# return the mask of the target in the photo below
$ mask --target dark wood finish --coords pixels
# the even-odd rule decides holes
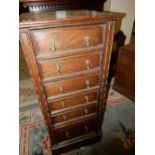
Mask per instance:
[[[52,11],[63,10],[71,10],[84,9],[95,10],[102,11],[104,3],[107,0],[74,0],[74,2],[71,0],[20,0],[20,13],[28,11],[34,12],[52,10]]]
[[[116,74],[114,85],[114,89],[115,89],[126,96],[127,97],[133,100],[135,99],[135,48],[134,43],[131,43],[131,44],[121,47],[119,53],[117,65]]]
[[[75,91],[82,89],[87,89],[93,87],[97,85],[99,85],[99,75],[90,75],[92,76],[87,76],[71,79],[63,81],[55,82],[53,84],[49,83],[48,85],[45,85],[46,93],[47,98],[53,96],[55,96]]]
[[[106,105],[107,101],[107,100],[109,89],[108,77],[109,73],[110,64],[112,48],[113,38],[114,32],[115,22],[108,22],[107,25],[106,39],[104,43],[106,47],[104,52],[103,53],[103,59],[104,57],[103,61],[101,73],[102,77],[102,81],[101,85],[102,89],[101,93],[99,97],[99,100],[100,104],[98,106],[98,128],[101,129],[104,115]]]
[[[78,136],[86,134],[97,130],[97,126],[95,120],[96,119],[89,119],[91,120],[81,122],[73,125],[66,126],[65,128],[61,128],[57,129],[54,131],[56,136],[54,137],[56,137],[55,141],[57,142],[55,143],[61,142],[65,140],[75,138],[73,137],[78,137]]]
[[[46,78],[55,77],[53,76],[57,76],[61,77],[59,76],[63,75],[78,72],[88,70],[87,67],[89,67],[89,70],[92,69],[99,67],[100,63],[100,56],[97,52],[97,54],[75,56],[73,57],[62,58],[51,61],[52,60],[41,62],[39,64],[41,72],[41,73],[43,80],[49,80]],[[87,61],[90,61],[90,64],[87,65]]]
[[[96,25],[98,26],[80,27],[68,28],[64,29],[64,28],[53,29],[37,30],[32,32],[32,36],[34,39],[34,43],[36,46],[36,51],[40,52],[37,54],[48,54],[52,53],[53,54],[62,51],[84,48],[87,47],[87,43],[85,39],[85,37],[89,36],[89,47],[94,46],[98,46],[96,45],[102,44],[102,26],[100,26]],[[63,38],[62,36],[63,33]],[[55,46],[54,48],[52,47]]]
[[[115,47],[113,48],[112,53],[110,65],[109,78],[108,77],[109,81],[110,82],[113,77],[115,77],[116,72],[116,68],[118,57],[118,55],[120,47],[124,46],[126,37],[122,31],[119,31],[119,32],[115,34],[114,39],[114,43]]]
[[[53,124],[53,128],[54,130],[53,131],[60,128],[64,128],[71,125],[75,125],[78,124],[82,122],[86,122],[92,119],[93,119],[95,122],[97,118],[97,114],[95,113],[91,113],[88,115],[83,115],[80,117],[76,117],[67,121],[63,122],[65,121],[63,121],[59,123]]]
[[[59,155],[63,152],[67,152],[67,151],[75,149],[81,147],[94,143],[99,142],[101,138],[101,132],[99,131],[97,132],[92,132],[87,134],[86,133],[84,137],[83,135],[70,139],[71,140],[67,140],[62,143],[61,142],[61,147],[58,145],[53,145],[53,154],[58,155]]]
[[[67,111],[51,115],[52,122],[54,123],[54,124],[63,122],[63,121],[65,122],[69,120],[73,119],[77,117],[86,116],[92,113],[96,113],[96,103],[91,104],[93,103],[89,104],[87,104],[84,106],[68,110],[69,111],[65,112]]]
[[[55,111],[61,112],[66,110],[70,110],[72,108],[70,107],[75,108],[76,108],[84,105],[90,102],[98,100],[97,99],[97,92],[94,92],[90,93],[85,93],[82,95],[78,95],[71,97],[60,100],[50,103],[49,104],[48,106],[50,111],[52,112],[50,113],[55,113]]]
[[[111,55],[115,21],[125,16],[122,14],[88,11],[68,11],[66,16],[62,19],[57,18],[54,12],[38,13],[31,13],[20,16],[20,39],[22,47],[24,51],[25,57],[28,63],[40,101],[40,105],[50,136],[52,149],[54,154],[59,154],[71,149],[94,142],[99,140],[101,135],[100,133],[107,99],[109,86],[108,81],[108,76],[110,60]],[[47,38],[51,39],[53,33],[54,34],[59,45],[57,53],[61,50],[60,54],[43,54],[40,58],[38,55],[39,52],[43,53],[51,50],[49,45]],[[89,40],[83,42],[83,37],[89,36],[91,40]],[[63,41],[70,41],[69,45],[64,44]],[[72,30],[72,35],[65,33]],[[55,31],[59,36],[55,35]],[[37,36],[33,37],[35,33]],[[60,65],[56,67],[57,63]],[[70,50],[70,52],[65,52]]]

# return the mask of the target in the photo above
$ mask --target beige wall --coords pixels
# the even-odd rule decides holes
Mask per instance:
[[[131,32],[132,34],[132,29],[135,17],[135,0],[108,0],[105,2],[104,9],[104,10],[108,11],[119,12],[125,13],[127,14],[126,17],[123,18],[122,23],[120,28],[125,34],[127,38],[126,39],[125,44],[128,44],[130,42]],[[120,23],[119,21],[116,26],[117,28],[115,29],[119,29]]]

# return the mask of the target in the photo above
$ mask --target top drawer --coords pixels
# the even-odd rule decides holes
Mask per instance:
[[[33,41],[36,48],[37,54],[48,54],[53,53],[53,54],[59,51],[63,51],[83,48],[90,46],[96,46],[100,44],[102,44],[102,32],[104,27],[103,27],[99,25],[95,26],[80,27],[68,28],[64,28],[46,29],[32,31]]]

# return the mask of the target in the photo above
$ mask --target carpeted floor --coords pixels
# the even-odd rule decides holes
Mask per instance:
[[[105,114],[104,122],[102,128],[103,135],[101,141],[101,142],[82,148],[69,152],[65,153],[65,155],[95,155],[93,154],[100,155],[134,155],[134,141],[135,143],[134,134],[135,128],[134,111],[135,107],[134,103],[120,94],[115,91],[111,89],[109,94],[107,106]],[[38,104],[31,104],[27,106],[20,107],[20,155],[51,155],[51,152],[48,141],[48,136]]]

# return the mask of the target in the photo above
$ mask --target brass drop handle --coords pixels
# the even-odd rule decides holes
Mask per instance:
[[[90,86],[90,82],[91,81],[87,80],[85,82],[87,88],[91,87]]]
[[[85,99],[88,104],[89,101],[89,97],[87,96],[85,96]]]
[[[88,114],[88,110],[86,108],[84,111],[86,115]]]
[[[62,108],[64,108],[65,104],[64,102],[61,102]]]
[[[85,129],[86,134],[88,131],[88,126],[86,124]]]
[[[63,118],[65,122],[66,120],[66,115],[63,115]]]
[[[90,69],[90,65],[91,61],[87,59],[88,60],[85,60],[86,69]]]
[[[70,132],[66,131],[66,137],[69,138],[69,133]]]
[[[59,89],[62,94],[64,93],[64,89],[61,85],[59,88]]]
[[[61,73],[61,65],[60,64],[56,64],[56,69],[59,76]]]
[[[90,37],[89,36],[85,36],[84,38],[86,46],[88,47],[90,44]]]
[[[51,42],[53,50],[54,51],[56,51],[56,45],[55,40],[52,40]]]

